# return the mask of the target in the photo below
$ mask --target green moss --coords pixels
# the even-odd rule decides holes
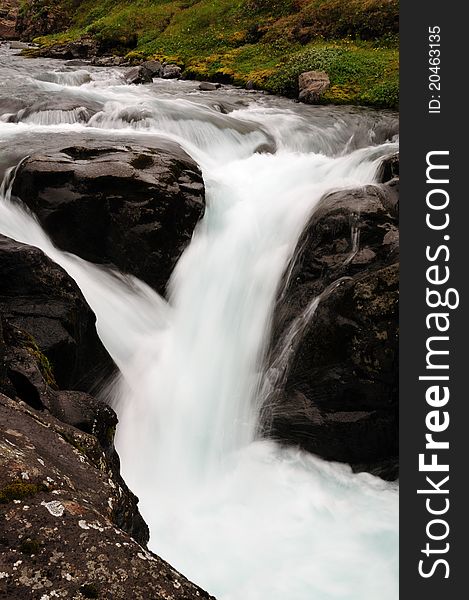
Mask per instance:
[[[55,389],[58,389],[53,370],[53,366],[47,357],[39,348],[33,337],[28,334],[25,334],[27,339],[26,342],[26,348],[31,355],[33,356],[46,383],[51,387]]]
[[[36,341],[32,335],[25,331],[17,330],[16,332],[20,341],[28,352],[34,359],[46,383],[51,387],[55,389],[58,389],[53,370],[52,364],[44,353],[40,349]]]
[[[36,539],[32,538],[28,538],[22,541],[20,545],[20,552],[24,554],[29,555],[38,554],[41,548],[41,543]]]
[[[64,44],[76,41],[80,39],[83,35],[83,31],[80,29],[73,29],[73,28],[65,32],[58,33],[45,36],[40,36],[33,39],[33,42],[40,45],[42,47],[51,47],[51,46]]]
[[[2,489],[0,491],[0,504],[5,504],[15,500],[22,500],[26,498],[34,496],[39,493],[49,491],[49,487],[44,483],[36,484],[17,480],[7,485]]]
[[[106,431],[106,441],[110,446],[114,441],[116,430],[116,426],[110,426]]]
[[[79,589],[80,593],[86,598],[94,599],[99,598],[99,589],[97,585],[93,583],[89,583],[82,585]]]
[[[125,55],[125,59],[131,63],[138,63],[142,61],[146,58],[145,53],[138,51],[134,50],[129,52]]]
[[[51,364],[47,357],[37,348],[32,347],[27,349],[35,359],[38,364],[40,370],[47,384],[51,387],[57,389],[57,384],[53,373],[53,369]]]
[[[324,95],[324,102],[362,104],[398,108],[398,52],[394,49],[384,49],[378,50],[367,43],[337,42],[333,44],[313,45],[289,57],[281,69],[266,82],[266,88],[275,93],[294,95],[298,94],[298,77],[301,72],[312,70],[326,71],[331,81],[331,87]]]
[[[280,94],[295,95],[297,91],[297,77],[300,72],[311,69],[325,70],[331,78],[331,88],[324,97],[324,101],[335,103],[350,103],[396,108],[398,104],[398,0],[132,0],[83,0],[74,10],[72,27],[67,33],[38,39],[39,44],[63,43],[83,35],[91,35],[99,41],[103,50],[124,54],[131,63],[151,58],[175,62],[185,68],[186,77],[209,79],[243,85],[251,79],[256,87]]]
[[[90,458],[89,454],[89,450],[78,441],[74,436],[62,431],[63,432],[60,432],[61,437],[68,443],[78,450],[81,454],[89,458]]]

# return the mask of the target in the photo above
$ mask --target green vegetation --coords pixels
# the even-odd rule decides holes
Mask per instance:
[[[85,584],[80,587],[79,590],[84,597],[87,598],[94,599],[99,598],[99,590],[97,586],[95,584],[91,583],[92,584]]]
[[[26,332],[17,329],[16,333],[18,337],[19,341],[21,341],[28,353],[33,357],[46,383],[54,389],[58,389],[53,370],[53,366],[45,354],[40,349],[33,336]]]
[[[17,480],[7,485],[2,489],[0,491],[0,504],[5,504],[15,500],[22,500],[26,498],[31,497],[41,492],[45,492],[49,491],[49,487],[45,484],[41,483],[38,484],[25,482],[21,480]]]
[[[28,538],[22,541],[20,545],[20,552],[27,555],[31,555],[38,554],[41,549],[41,543],[36,539],[32,538]]]
[[[63,10],[70,10],[71,4],[75,6],[70,28],[64,33],[35,40],[44,45],[68,42],[87,36],[98,40],[101,51],[123,54],[130,60],[137,61],[143,58],[155,58],[175,62],[184,68],[186,76],[243,85],[250,80],[259,88],[286,95],[296,95],[297,75],[304,70],[325,70],[331,78],[331,87],[324,98],[325,102],[362,104],[397,108],[399,67],[398,56],[398,0],[100,0],[83,0],[79,2],[62,2]]]
[[[54,389],[58,389],[54,374],[52,365],[46,355],[41,351],[32,337],[28,335],[28,342],[26,346],[28,352],[32,355],[35,360],[44,379],[47,384]]]

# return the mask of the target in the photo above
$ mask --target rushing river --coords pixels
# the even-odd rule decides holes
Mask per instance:
[[[122,69],[100,68],[57,61],[21,59],[3,46],[0,50],[0,102],[9,109],[0,124],[0,171],[7,174],[0,197],[0,233],[40,248],[73,277],[96,314],[99,335],[119,367],[120,375],[107,392],[120,418],[117,439],[124,479],[141,500],[140,509],[151,530],[150,547],[184,574],[222,600],[395,600],[398,596],[398,488],[368,474],[353,474],[348,466],[329,463],[295,449],[286,449],[256,436],[264,386],[263,359],[278,285],[304,225],[322,196],[330,190],[373,183],[383,157],[395,152],[398,144],[387,132],[392,131],[396,114],[346,107],[306,107],[281,98],[229,88],[212,92],[200,92],[196,83],[157,80],[145,86],[125,86]],[[150,147],[155,136],[165,136],[179,143],[200,164],[206,185],[207,211],[171,278],[168,297],[164,300],[143,283],[118,278],[89,263],[55,248],[32,215],[9,201],[9,188],[16,164],[27,155],[89,140],[134,141]]]

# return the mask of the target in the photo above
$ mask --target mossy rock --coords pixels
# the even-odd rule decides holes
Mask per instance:
[[[26,498],[32,497],[40,493],[51,491],[48,485],[43,483],[32,483],[20,480],[16,480],[8,484],[1,489],[0,490],[0,504],[6,504],[15,500],[23,500]]]

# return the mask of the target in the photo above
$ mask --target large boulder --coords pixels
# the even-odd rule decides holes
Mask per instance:
[[[52,379],[60,388],[88,391],[99,381],[113,370],[113,363],[97,335],[94,314],[86,303],[78,287],[65,271],[45,256],[39,249],[16,242],[0,235],[0,314],[8,324],[8,335],[16,340],[9,348],[15,348],[15,358],[11,357],[10,371],[18,386],[25,380],[26,373],[30,371],[28,356],[41,357],[44,375]]]
[[[126,72],[125,76],[125,80],[127,84],[140,84],[151,83],[153,78],[152,72],[141,65],[133,67]]]
[[[399,288],[397,186],[394,180],[386,184],[336,192],[323,199],[304,231],[280,291],[274,317],[273,336],[269,359],[268,377],[270,393],[266,403],[264,424],[266,432],[285,443],[298,445],[327,459],[351,463],[358,470],[366,470],[390,479],[397,477],[398,451],[397,436],[398,378],[398,292]]]
[[[305,103],[314,104],[318,102],[323,94],[330,86],[329,76],[324,71],[308,71],[299,75],[298,83],[299,89],[299,101]]]
[[[182,69],[178,65],[170,63],[171,64],[165,64],[163,68],[162,77],[165,79],[178,79],[181,77],[182,73]]]
[[[161,77],[163,73],[163,67],[161,62],[157,60],[149,60],[142,63],[141,66],[151,73],[152,77]]]
[[[148,532],[135,524],[143,522],[136,508],[136,499],[127,489],[110,464],[106,449],[101,446],[96,437],[61,422],[46,412],[37,412],[19,401],[14,401],[0,393],[0,509],[2,524],[1,548],[2,558],[1,592],[4,597],[13,600],[45,599],[51,597],[133,599],[200,600],[212,597],[190,582],[145,547]]]
[[[110,145],[94,143],[31,156],[19,168],[12,192],[30,207],[53,240],[59,247],[93,262],[113,265],[144,280],[158,291],[164,293],[167,281],[179,257],[191,239],[194,229],[204,210],[204,185],[200,170],[194,161],[175,143],[161,139],[152,149],[131,145]]]

